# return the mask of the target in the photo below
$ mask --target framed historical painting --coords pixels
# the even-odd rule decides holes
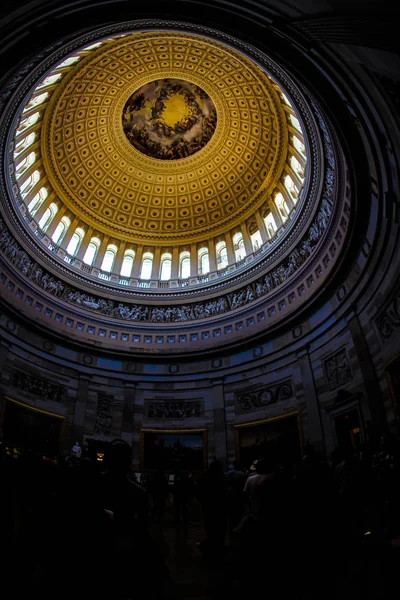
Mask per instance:
[[[156,430],[158,429],[141,429],[140,456],[140,467],[142,471],[151,471],[161,469],[166,471],[173,472],[178,469],[182,471],[199,472],[203,471],[207,462],[207,446],[206,429]]]
[[[400,354],[385,366],[385,371],[388,382],[392,400],[393,406],[397,420],[400,421]]]
[[[64,416],[38,409],[7,397],[4,397],[4,407],[2,423],[3,437],[5,441],[22,449],[29,450],[47,457],[56,457],[59,453],[65,420]]]
[[[300,412],[297,411],[281,416],[254,422],[239,424],[234,426],[235,441],[237,458],[240,462],[242,468],[248,468],[254,461],[264,457],[272,458],[283,465],[290,465],[299,460],[303,454],[303,447],[304,443],[302,431]]]

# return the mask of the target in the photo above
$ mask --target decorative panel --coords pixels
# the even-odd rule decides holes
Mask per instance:
[[[14,370],[12,376],[12,384],[16,387],[24,391],[43,399],[59,402],[63,402],[66,387],[59,384],[53,383],[45,379],[34,376],[29,373],[18,371],[20,370]]]
[[[201,417],[203,414],[203,403],[199,401],[178,402],[172,401],[160,401],[158,402],[148,402],[145,404],[146,408],[146,417],[151,418],[159,419],[166,418],[170,418],[174,419],[196,417]]]
[[[263,408],[281,401],[287,400],[293,397],[293,386],[291,380],[286,380],[277,384],[265,386],[261,385],[255,386],[247,389],[246,392],[241,392],[236,394],[236,412],[241,413],[252,411]]]
[[[112,414],[114,401],[114,397],[111,395],[100,393],[99,392],[98,397],[97,411],[95,425],[95,436],[106,437],[110,436],[112,425]]]
[[[341,350],[332,355],[323,362],[324,366],[325,376],[328,384],[329,390],[333,390],[347,383],[352,380],[352,375],[349,361],[345,349],[341,349]]]

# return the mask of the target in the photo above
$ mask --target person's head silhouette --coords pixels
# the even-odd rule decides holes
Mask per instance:
[[[105,460],[107,467],[110,472],[121,474],[126,474],[129,470],[131,466],[132,456],[132,449],[128,442],[122,439],[115,439],[110,444],[105,453]]]

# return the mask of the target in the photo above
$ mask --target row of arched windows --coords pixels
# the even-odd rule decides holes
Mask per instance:
[[[45,233],[56,217],[58,210],[57,202],[51,202],[41,216],[38,222],[38,228]],[[71,219],[67,216],[63,216],[53,231],[51,238],[54,245],[60,245],[71,225]],[[70,257],[76,256],[86,232],[79,226],[72,235],[65,250]],[[83,263],[92,266],[99,253],[100,245],[100,238],[94,237],[90,240],[83,257]],[[42,186],[29,203],[27,208],[32,217],[36,214],[48,196],[47,188]],[[215,247],[216,261],[218,270],[225,268],[228,264],[228,255],[226,242],[221,240],[216,243]],[[111,243],[106,250],[100,268],[104,272],[112,272],[118,248]],[[161,256],[159,279],[168,281],[171,277],[172,267],[172,254],[165,253]],[[236,262],[240,262],[246,255],[244,240],[241,232],[237,232],[232,238],[233,248]],[[209,272],[210,268],[208,248],[204,247],[199,250],[197,260],[198,274],[205,274]],[[191,260],[190,253],[186,251],[181,254],[179,264],[179,278],[186,278],[190,276],[191,266]],[[120,275],[124,277],[129,277],[132,271],[135,254],[134,250],[129,250],[125,254],[122,264]],[[277,208],[283,222],[288,218],[289,208],[282,194],[278,192],[274,199]],[[153,259],[153,254],[143,255],[142,265],[140,277],[144,279],[151,278]],[[277,230],[277,224],[272,212],[268,212],[264,218],[265,229],[269,238],[273,237]],[[263,244],[261,232],[257,228],[249,233],[253,250],[257,250]],[[30,177],[35,181],[21,186],[22,193],[37,183],[35,173]]]
[[[109,244],[99,266],[101,271],[108,273],[113,271],[118,249],[115,244]],[[99,251],[101,243],[99,237],[92,237],[83,255],[83,263],[89,266],[93,266]],[[165,252],[161,255],[159,271],[159,279],[166,281],[171,279],[172,271],[172,253]],[[67,254],[71,257],[76,256],[84,237],[85,233],[79,226],[74,232],[66,248]],[[152,252],[144,252],[142,259],[139,278],[149,280],[152,276],[154,256]],[[119,276],[129,278],[132,272],[135,256],[135,252],[132,248],[125,251],[120,270]],[[179,256],[179,279],[189,278],[191,273],[191,256],[189,251],[182,251]],[[201,247],[198,252],[198,274],[206,274],[210,271],[209,252],[208,247]],[[54,244],[60,244],[70,224],[70,219],[64,216],[58,224],[53,233],[51,239]],[[218,270],[228,265],[226,241],[219,241],[215,246],[217,265]],[[233,238],[236,260],[240,261],[245,255],[242,233],[238,233]],[[46,221],[57,208],[53,202],[43,215],[38,227],[45,231],[47,225]]]
[[[57,202],[51,202],[41,215],[38,221],[38,228],[45,233],[56,217],[58,210]],[[47,187],[41,186],[26,207],[31,216],[35,216],[48,197]],[[55,245],[60,245],[71,225],[71,219],[67,216],[63,216],[53,231],[51,239]],[[290,210],[287,202],[282,192],[277,192],[273,198],[277,213],[283,223],[287,220]],[[65,250],[70,257],[75,256],[82,242],[85,233],[82,228],[78,228],[73,234]],[[217,269],[224,269],[228,264],[228,258],[227,247],[225,241],[218,241],[215,248]],[[88,265],[92,265],[98,254],[101,241],[95,237],[90,241],[82,261]],[[29,177],[22,181],[20,188],[22,197],[26,197],[29,193],[40,181],[40,172],[36,169]],[[231,238],[236,262],[240,262],[246,255],[244,240],[241,233],[237,233]],[[102,271],[111,272],[114,266],[117,247],[112,245],[106,250],[100,267]],[[159,279],[168,281],[171,277],[172,263],[172,256],[167,253],[161,257]],[[278,228],[276,218],[270,210],[263,218],[267,238],[273,238]],[[198,255],[197,265],[198,274],[206,274],[210,271],[208,249],[201,249]],[[181,257],[179,265],[179,278],[186,278],[190,276],[190,269],[191,261],[190,254],[187,253]],[[132,270],[134,258],[134,250],[126,254],[123,261],[120,276],[129,277]],[[143,263],[140,277],[144,279],[151,278],[153,260],[152,256],[143,257]],[[263,243],[263,239],[258,227],[254,227],[249,233],[253,250],[257,250]],[[291,195],[294,204],[297,198],[298,189],[294,180],[288,174],[284,180],[285,187]],[[17,176],[24,173],[26,164],[32,164],[32,152],[17,167]]]

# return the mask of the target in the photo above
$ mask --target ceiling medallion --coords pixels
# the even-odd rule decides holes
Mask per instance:
[[[214,134],[217,121],[217,115],[215,107],[211,99],[205,91],[195,84],[178,79],[168,79],[156,80],[145,84],[132,94],[126,103],[123,112],[122,119],[123,129],[128,140],[137,150],[150,157],[163,160],[174,160],[184,158],[197,152],[205,146]]]

